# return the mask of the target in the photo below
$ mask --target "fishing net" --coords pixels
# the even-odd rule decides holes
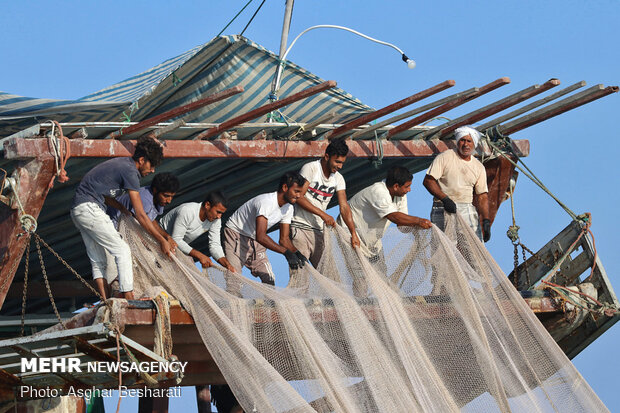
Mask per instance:
[[[188,257],[178,253],[172,260],[161,255],[158,245],[130,219],[120,227],[134,254],[136,292],[149,290],[150,286],[162,286],[191,313],[206,347],[246,412],[503,412],[573,412],[608,411],[509,282],[481,242],[460,218],[454,217],[446,222],[445,234],[434,226],[429,230],[390,228],[384,237],[382,254],[369,260],[350,247],[348,230],[338,227],[327,231],[325,253],[317,270],[308,265],[291,273],[291,280],[287,288],[275,288],[214,267],[201,273]]]

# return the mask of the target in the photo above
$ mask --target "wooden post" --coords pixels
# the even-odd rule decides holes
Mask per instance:
[[[27,237],[20,236],[23,232],[19,219],[21,214],[16,205],[7,205],[0,202],[0,309],[3,304],[25,248]],[[18,189],[17,194],[26,213],[37,219],[39,215],[49,190],[49,183],[55,171],[55,165],[54,158],[50,155],[46,154],[30,160],[19,162],[14,174],[18,182]]]
[[[165,396],[155,397],[140,397],[139,400],[138,413],[168,413],[169,398],[167,394]]]
[[[484,164],[487,176],[489,220],[493,223],[500,205],[503,201],[507,199],[506,194],[509,189],[510,181],[513,175],[515,168],[508,160],[503,157],[499,157],[486,161]],[[516,162],[516,157],[512,160]]]

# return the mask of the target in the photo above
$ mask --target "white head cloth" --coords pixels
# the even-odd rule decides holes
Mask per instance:
[[[457,144],[459,140],[468,135],[472,138],[474,145],[474,149],[478,144],[481,136],[479,132],[475,129],[469,126],[462,126],[464,127],[460,127],[455,130],[455,137]]]

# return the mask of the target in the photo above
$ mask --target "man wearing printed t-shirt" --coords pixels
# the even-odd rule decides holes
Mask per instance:
[[[275,285],[275,276],[266,254],[266,248],[284,255],[291,269],[296,269],[304,266],[306,259],[294,246],[290,239],[290,225],[293,214],[293,206],[302,195],[302,190],[306,179],[297,172],[287,172],[281,177],[278,191],[259,195],[251,199],[236,210],[227,222],[224,232],[224,248],[226,257],[232,266],[240,273],[244,265],[249,268],[252,274],[263,282],[271,285]],[[280,223],[280,238],[278,244],[267,235],[268,228]]]
[[[455,136],[457,143],[457,148],[443,152],[434,159],[428,170],[423,183],[427,190],[434,196],[434,200],[431,213],[431,221],[444,231],[444,213],[458,213],[468,224],[480,239],[486,242],[491,238],[490,223],[488,215],[488,194],[486,171],[482,163],[472,156],[480,138],[480,133],[472,127],[466,126],[455,129]],[[477,198],[476,207],[472,204],[475,196]],[[482,219],[482,229],[480,225],[479,214]]]
[[[182,204],[165,215],[160,221],[162,228],[171,235],[178,245],[179,249],[185,254],[190,256],[200,262],[203,268],[211,267],[213,263],[207,255],[193,248],[189,244],[206,232],[208,232],[209,253],[219,264],[231,271],[235,272],[235,268],[229,263],[225,256],[221,243],[221,217],[227,208],[227,198],[219,191],[208,192],[203,203],[191,202]]]
[[[349,149],[343,139],[333,139],[327,147],[322,159],[306,163],[299,172],[307,181],[304,186],[305,196],[300,198],[294,206],[294,214],[291,225],[291,238],[295,246],[304,256],[308,257],[313,266],[317,267],[324,250],[324,225],[333,227],[336,223],[334,218],[325,212],[335,193],[343,220],[351,234],[351,243],[354,248],[359,247],[360,243],[345,192],[346,186],[344,178],[338,171],[343,167]]]
[[[100,294],[106,298],[104,278],[106,266],[106,251],[114,257],[118,269],[120,291],[126,299],[133,299],[133,274],[131,253],[128,245],[116,230],[112,221],[106,213],[106,204],[119,209],[123,208],[114,198],[127,191],[137,220],[159,243],[163,253],[167,255],[174,251],[175,244],[171,237],[165,238],[155,226],[144,211],[139,192],[140,187],[139,178],[154,172],[154,168],[161,163],[163,152],[159,143],[151,138],[139,139],[132,157],[115,158],[99,164],[85,175],[76,190],[70,213],[72,219],[82,236],[91,264],[93,276]]]
[[[368,257],[370,262],[377,265],[379,270],[385,274],[386,270],[383,255],[382,237],[392,221],[399,226],[415,226],[427,229],[432,226],[431,221],[408,214],[406,194],[411,191],[412,175],[407,168],[400,166],[394,166],[388,170],[386,180],[374,184],[362,190],[350,199],[350,204],[354,222],[359,234],[361,243],[360,250]],[[343,216],[338,216],[338,221],[341,226]]]

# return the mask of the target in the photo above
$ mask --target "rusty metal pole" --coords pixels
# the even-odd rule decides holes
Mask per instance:
[[[441,83],[396,102],[376,111],[363,115],[325,134],[323,138],[328,139],[335,138],[342,134],[359,126],[400,109],[414,103],[454,86],[456,81],[452,80],[447,80]]]
[[[201,133],[194,137],[194,140],[199,140],[211,137],[240,124],[254,119],[280,108],[314,95],[326,90],[337,86],[337,81],[330,80],[303,90],[280,100],[270,103],[239,116],[224,122],[217,126],[209,129]]]

